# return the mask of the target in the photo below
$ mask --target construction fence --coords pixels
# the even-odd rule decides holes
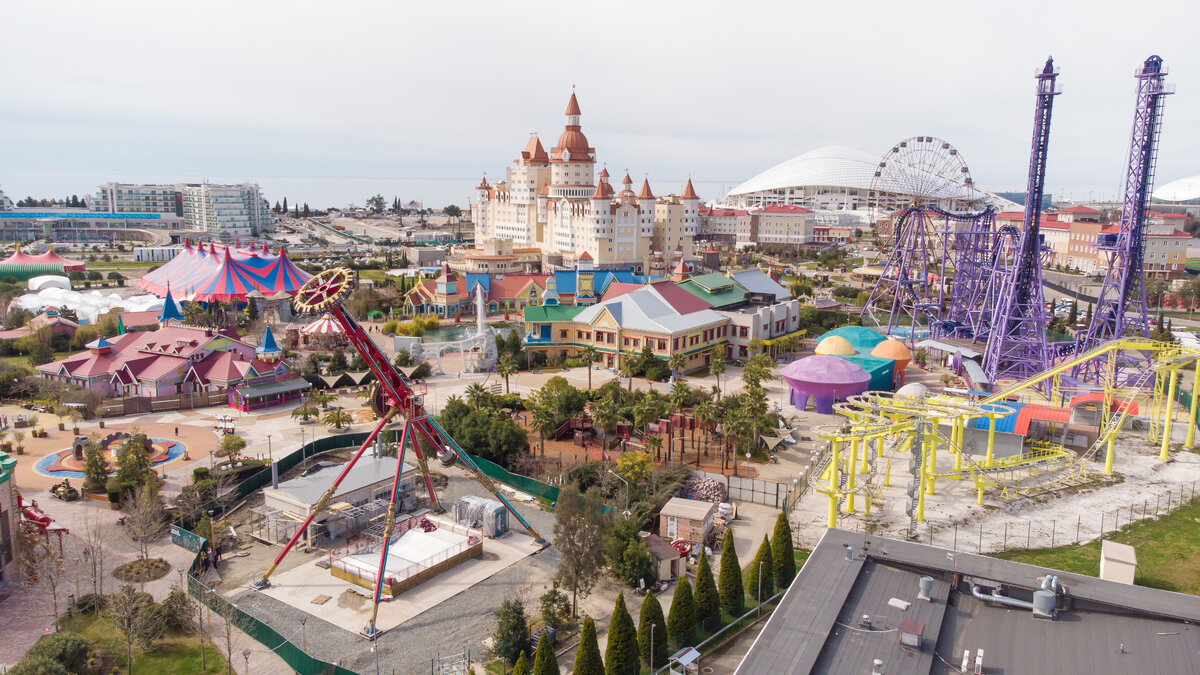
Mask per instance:
[[[228,621],[232,626],[245,633],[284,660],[298,675],[357,675],[353,671],[315,658],[270,626],[230,603],[213,589],[200,582],[194,575],[198,568],[199,554],[193,560],[188,578],[188,593],[223,621]]]

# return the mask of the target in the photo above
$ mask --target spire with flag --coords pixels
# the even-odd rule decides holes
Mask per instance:
[[[258,358],[269,362],[275,360],[280,356],[282,351],[275,339],[269,325],[267,325],[264,332],[262,340],[255,350]]]

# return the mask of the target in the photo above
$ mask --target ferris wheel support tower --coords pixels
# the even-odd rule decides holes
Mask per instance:
[[[989,333],[984,356],[984,372],[993,383],[1004,377],[1021,380],[1047,369],[1049,362],[1046,331],[1051,316],[1045,307],[1042,276],[1043,250],[1040,226],[1053,102],[1061,90],[1057,83],[1058,70],[1054,67],[1052,58],[1048,58],[1042,70],[1036,75],[1037,89],[1033,135],[1023,225],[1017,249],[1016,259],[1004,282],[1004,290],[999,296],[1000,303]]]

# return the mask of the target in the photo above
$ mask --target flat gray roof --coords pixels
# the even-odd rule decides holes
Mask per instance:
[[[374,484],[394,479],[398,459],[391,457],[374,457],[365,453],[349,472],[334,494],[333,502],[340,496]],[[315,504],[332,484],[344,467],[343,465],[325,467],[316,473],[281,482],[278,489],[288,493],[301,502],[311,505]],[[406,461],[404,471],[409,472],[413,467]]]
[[[1200,597],[1122,584],[1035,566],[907,542],[830,529],[825,534],[740,665],[736,673],[870,673],[874,658],[884,661],[884,673],[957,673],[965,649],[970,651],[972,663],[979,648],[984,650],[984,672],[1037,673],[1200,673]],[[1062,586],[1057,620],[1033,618],[1031,610],[975,599],[969,587],[970,580],[1015,599],[1028,601],[1046,575],[1057,575]],[[920,647],[900,645],[898,627],[904,619],[925,624]],[[918,600],[919,578],[928,575],[934,580],[930,601]],[[860,625],[863,614],[871,617],[869,628]],[[852,546],[853,560],[847,560],[846,544]]]

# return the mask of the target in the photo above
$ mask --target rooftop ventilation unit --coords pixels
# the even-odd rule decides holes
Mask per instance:
[[[933,578],[929,576],[922,576],[919,581],[919,588],[918,599],[926,601],[931,601],[931,596],[933,588]]]

